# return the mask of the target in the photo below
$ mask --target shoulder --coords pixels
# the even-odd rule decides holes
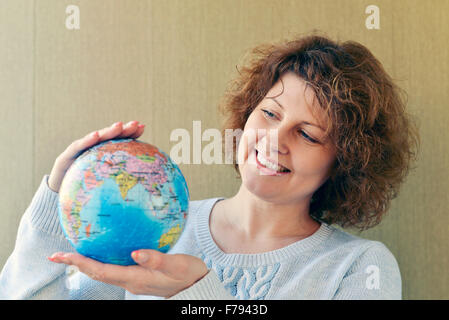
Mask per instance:
[[[354,256],[355,260],[366,259],[368,256],[379,260],[384,260],[387,262],[396,262],[395,258],[385,244],[379,241],[366,239],[349,233],[333,226],[327,226],[332,231],[328,239],[327,245],[336,249],[341,250],[347,253],[350,253]]]
[[[214,198],[210,198],[198,200],[191,200],[189,201],[188,212],[187,216],[186,229],[191,228],[196,224],[195,222],[197,218],[197,217],[201,216],[206,217],[208,216],[212,208],[217,201],[221,199],[225,199],[222,197],[216,197]]]
[[[334,227],[330,227],[333,231],[331,235],[328,239],[328,246],[339,253],[340,258],[345,265],[345,269],[338,295],[341,298],[356,298],[353,294],[358,293],[358,298],[383,299],[401,299],[401,278],[399,266],[395,257],[385,244],[379,241],[364,239]]]
[[[210,198],[198,200],[190,200],[189,203],[189,207],[188,211],[190,216],[194,216],[205,211],[210,211],[215,203],[219,200],[224,199],[224,197],[213,197],[215,198]]]

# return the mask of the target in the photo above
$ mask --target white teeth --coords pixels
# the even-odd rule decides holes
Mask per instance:
[[[260,152],[257,152],[257,158],[260,163],[266,167],[276,171],[279,172],[283,172],[287,171],[286,168],[282,167],[271,162],[266,159],[262,156],[261,156]]]

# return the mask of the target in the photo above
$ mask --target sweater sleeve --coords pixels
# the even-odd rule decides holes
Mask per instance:
[[[60,225],[57,209],[58,194],[48,187],[48,175],[45,175],[38,189],[20,222],[14,250],[8,259],[0,275],[0,299],[123,299],[125,295],[124,289],[94,281],[82,276],[77,277],[77,285],[72,281],[74,277],[70,276],[70,269],[67,265],[52,263],[46,259],[56,251],[74,252],[73,248],[65,237]]]
[[[216,274],[213,269],[210,269],[208,273],[201,279],[188,288],[167,299],[169,300],[235,300],[235,298],[229,293],[226,290]]]
[[[342,280],[339,287],[334,295],[333,299],[338,300],[401,300],[401,277],[399,267],[395,258],[385,245],[377,241],[372,241],[370,246],[356,259]]]

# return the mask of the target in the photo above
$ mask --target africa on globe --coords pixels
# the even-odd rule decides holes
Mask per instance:
[[[153,145],[132,139],[117,139],[101,143],[83,152],[74,162],[67,172],[62,182],[59,193],[58,210],[60,222],[66,237],[78,253],[102,262],[123,265],[136,264],[131,257],[132,251],[142,249],[153,249],[165,253],[173,247],[183,231],[188,214],[189,194],[187,184],[179,168],[168,155]]]

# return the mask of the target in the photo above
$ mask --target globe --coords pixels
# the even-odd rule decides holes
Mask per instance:
[[[59,190],[58,209],[59,219],[65,236],[78,253],[101,262],[122,265],[136,264],[131,257],[132,251],[140,249],[153,249],[165,253],[176,243],[184,228],[188,212],[189,194],[186,182],[178,166],[171,160],[169,156],[155,146],[133,139],[118,139],[103,142],[85,151],[79,155],[66,173]]]

